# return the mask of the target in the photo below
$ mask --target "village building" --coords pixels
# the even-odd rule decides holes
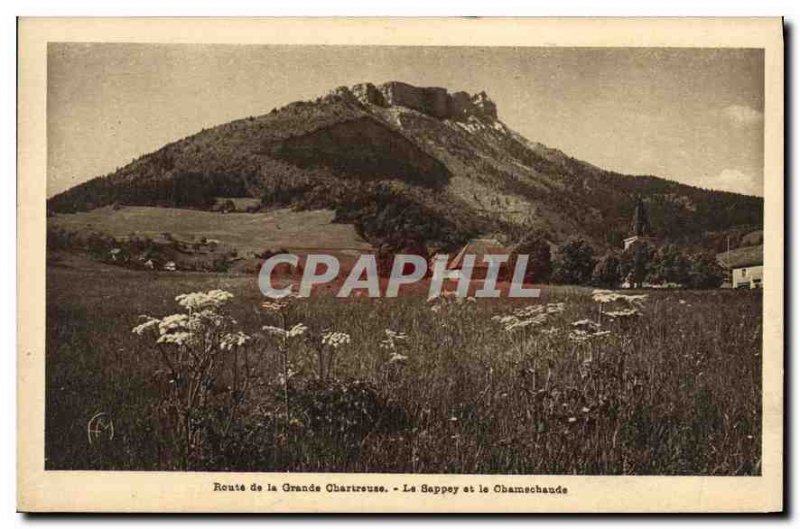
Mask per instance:
[[[739,248],[717,254],[717,260],[720,265],[726,272],[727,276],[725,286],[732,288],[763,288],[763,245],[758,245]]]

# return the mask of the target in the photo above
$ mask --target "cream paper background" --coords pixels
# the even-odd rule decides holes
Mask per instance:
[[[18,41],[18,453],[18,509],[22,511],[185,512],[751,512],[782,510],[783,486],[783,179],[783,62],[782,19],[204,19],[117,19],[20,19]],[[744,47],[765,49],[765,253],[764,326],[762,477],[544,476],[363,474],[214,473],[89,471],[44,471],[46,155],[46,42],[107,42],[371,45],[564,46],[624,47]],[[474,493],[443,497],[426,494],[325,493],[326,483],[349,484],[417,485],[491,486],[495,484],[565,486],[570,491],[567,495]],[[227,483],[320,484],[322,493],[213,493],[214,481]]]

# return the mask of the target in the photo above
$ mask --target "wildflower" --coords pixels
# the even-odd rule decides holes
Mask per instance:
[[[175,330],[188,328],[188,326],[190,319],[187,314],[179,313],[164,317],[158,324],[160,334],[163,335]]]
[[[599,303],[611,303],[617,301],[622,301],[637,304],[642,304],[647,297],[646,294],[635,295],[631,294],[624,294],[607,290],[594,290],[592,294],[593,300]]]
[[[514,315],[494,316],[491,319],[500,323],[507,333],[519,328],[524,328],[533,325],[540,325],[545,323],[547,315],[541,311],[533,311],[526,308],[516,312]],[[522,318],[525,316],[531,316],[524,319]]]
[[[590,411],[590,409],[589,408],[584,406],[581,410],[582,413],[589,413]]]
[[[397,341],[403,341],[408,338],[407,334],[402,332],[397,332],[390,329],[385,329],[386,338],[381,341],[379,345],[381,348],[390,349],[395,349]]]
[[[308,327],[301,323],[298,323],[291,328],[287,333],[287,338],[292,338],[304,334]]]
[[[144,332],[151,328],[154,328],[158,326],[161,320],[143,314],[140,318],[146,318],[146,321],[137,326],[132,329],[132,332],[136,334],[141,336]]]
[[[390,357],[389,359],[389,363],[400,363],[405,362],[408,358],[407,356],[394,352],[393,352]]]
[[[252,338],[240,331],[235,332],[237,333],[228,333],[223,336],[220,342],[220,350],[230,350],[235,347],[241,347]]]
[[[639,311],[633,308],[628,309],[613,311],[603,312],[604,315],[609,317],[613,319],[623,319],[641,315]]]
[[[224,322],[224,318],[217,312],[211,309],[204,309],[198,312],[192,312],[186,325],[189,329],[197,331],[211,326],[220,327]],[[236,323],[235,320],[231,320],[232,323]]]
[[[271,326],[263,326],[262,329],[275,336],[278,336],[286,340],[303,335],[308,327],[301,323],[298,323],[288,330],[279,327]]]
[[[568,420],[569,423],[573,423],[576,422],[577,419],[574,417],[569,417]]]
[[[579,329],[574,329],[570,332],[569,337],[570,341],[580,342],[584,342],[592,339],[610,335],[610,331],[601,331],[596,328],[592,328],[591,330]]]
[[[351,341],[350,335],[346,333],[340,332],[325,332],[322,337],[322,344],[327,345],[335,349],[339,347],[340,345],[349,344]]]
[[[581,319],[583,320],[578,320],[571,323],[572,326],[581,329],[593,329],[595,330],[600,328],[599,324],[591,320],[587,319]]]
[[[229,292],[217,289],[206,292],[196,292],[178,295],[175,299],[179,304],[190,312],[210,308],[216,308],[226,303],[235,296]]]
[[[194,337],[192,333],[184,331],[178,331],[176,332],[163,334],[158,338],[157,343],[163,343],[179,345],[184,345]]]

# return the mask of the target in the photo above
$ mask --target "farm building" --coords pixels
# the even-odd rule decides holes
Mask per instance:
[[[485,279],[487,275],[489,267],[488,263],[484,261],[484,256],[490,255],[507,256],[511,256],[511,250],[500,242],[493,238],[478,238],[471,241],[464,245],[455,257],[449,261],[446,269],[448,273],[447,277],[454,279],[454,272],[458,274],[465,272],[464,267],[465,257],[468,255],[474,255],[475,257],[471,275],[471,279]],[[501,263],[499,275],[500,280],[509,279],[511,274],[511,265],[509,262]]]
[[[763,245],[757,246],[748,246],[717,254],[717,261],[726,271],[728,275],[726,283],[733,288],[763,288]]]

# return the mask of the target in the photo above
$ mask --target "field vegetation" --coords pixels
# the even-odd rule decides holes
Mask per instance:
[[[626,297],[582,287],[544,286],[541,300],[457,300],[447,297],[430,302],[416,297],[342,301],[328,296],[265,306],[252,275],[136,272],[89,261],[86,267],[49,266],[47,280],[46,388],[46,469],[81,469],[342,472],[753,475],[761,473],[761,291],[625,290]],[[87,422],[101,411],[114,423],[114,438],[87,436]]]

